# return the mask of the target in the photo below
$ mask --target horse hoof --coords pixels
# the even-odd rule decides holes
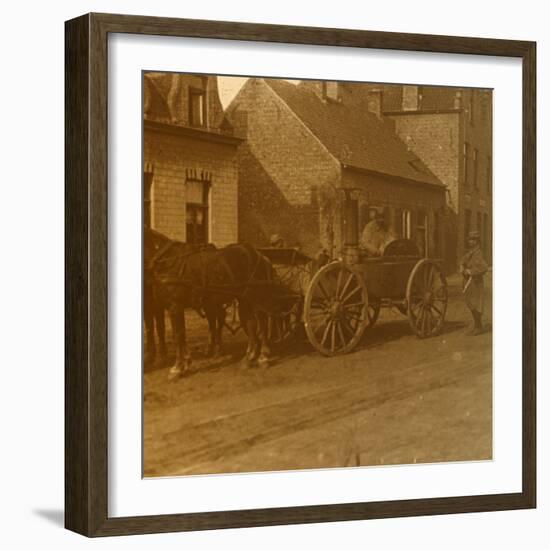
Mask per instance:
[[[267,369],[269,366],[269,359],[266,357],[260,357],[258,360],[258,364],[261,369]]]

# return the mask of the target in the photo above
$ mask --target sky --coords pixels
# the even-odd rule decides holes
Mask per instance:
[[[225,110],[235,96],[248,79],[248,77],[232,77],[218,76],[218,90],[221,102],[224,109]],[[297,80],[286,80],[289,82],[296,83],[300,82]]]
[[[248,77],[228,77],[218,76],[218,89],[221,102],[224,109],[226,109],[229,104],[244,84],[248,79]]]

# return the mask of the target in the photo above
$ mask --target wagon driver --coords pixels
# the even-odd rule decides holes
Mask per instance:
[[[464,281],[463,292],[466,304],[470,310],[474,323],[473,330],[469,333],[472,335],[479,335],[483,333],[482,319],[484,296],[484,283],[483,278],[488,269],[488,267],[483,257],[480,245],[480,236],[478,231],[471,231],[468,235],[468,251],[461,260],[460,269]]]
[[[360,246],[368,251],[371,256],[379,256],[383,253],[385,246],[397,238],[388,227],[386,223],[384,213],[376,209],[374,217],[371,221],[368,222],[363,231],[360,240]]]

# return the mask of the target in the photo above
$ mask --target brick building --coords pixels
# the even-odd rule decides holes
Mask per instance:
[[[237,174],[236,153],[241,140],[233,135],[233,129],[225,117],[218,94],[216,77],[170,73],[145,73],[143,84],[144,112],[144,138],[143,149],[144,171],[143,187],[144,209],[144,223],[175,239],[193,243],[210,242],[221,246],[237,241]]]
[[[492,97],[491,90],[442,87],[382,85],[377,87],[382,95],[383,113],[394,121],[396,131],[410,150],[417,154],[448,188],[448,207],[455,217],[455,228],[448,246],[454,250],[454,256],[459,259],[465,251],[466,236],[470,230],[477,229],[480,233],[485,256],[490,263],[492,259]]]
[[[426,255],[443,257],[447,229],[446,188],[430,169],[395,134],[393,121],[382,114],[381,93],[364,94],[358,84],[337,82],[303,81],[297,85],[283,80],[253,78],[248,80],[228,108],[227,115],[237,135],[247,139],[239,150],[239,238],[260,245],[268,245],[270,234],[280,234],[288,246],[297,246],[309,254],[316,254],[321,247],[328,249],[334,257],[341,253],[346,243],[346,220],[357,218],[360,231],[366,225],[375,209],[384,211],[388,222],[398,235],[414,239]],[[345,202],[344,189],[349,189],[350,202]],[[353,210],[345,212],[344,203]]]

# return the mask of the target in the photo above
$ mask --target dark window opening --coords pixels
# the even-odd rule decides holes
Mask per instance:
[[[202,127],[206,127],[206,91],[194,88],[189,88],[189,121],[191,126]]]
[[[416,228],[417,238],[417,244],[420,250],[421,255],[427,257],[429,252],[428,241],[428,217],[425,211],[420,210],[417,214],[417,224]]]
[[[192,244],[205,244],[209,242],[209,195],[210,185],[208,181],[202,180],[188,179],[186,182],[186,242]]]

